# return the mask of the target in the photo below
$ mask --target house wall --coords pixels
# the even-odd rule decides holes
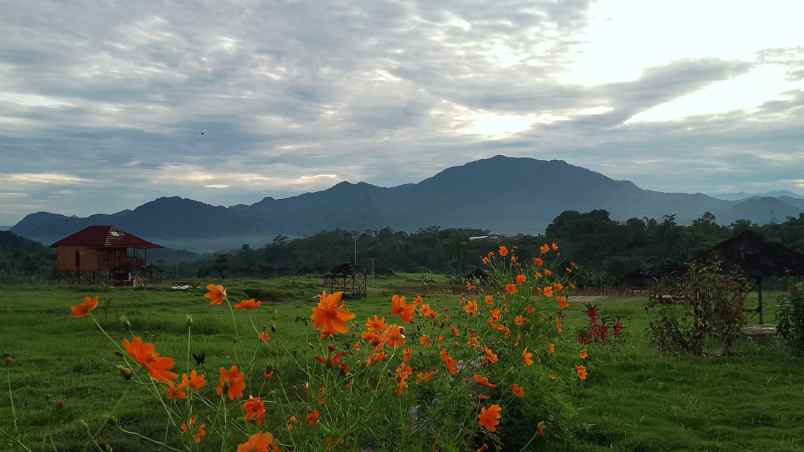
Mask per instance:
[[[57,248],[57,269],[61,272],[94,272],[99,270],[99,262],[97,250],[85,247],[67,246]],[[80,257],[80,263],[76,263],[76,252]]]

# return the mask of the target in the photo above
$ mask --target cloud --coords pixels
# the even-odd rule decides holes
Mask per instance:
[[[445,167],[500,153],[551,159],[560,158],[657,190],[718,192],[721,187],[764,184],[772,188],[793,188],[803,172],[804,34],[796,22],[798,3],[679,2],[644,5],[618,1],[499,0],[494,2],[357,0],[330,2],[210,2],[191,5],[143,0],[136,9],[79,0],[63,3],[28,1],[0,15],[0,146],[1,180],[23,195],[29,206],[72,214],[119,211],[160,196],[178,195],[221,204],[250,203],[267,196],[281,197],[324,188],[344,179],[389,186],[421,180]],[[14,223],[24,212],[0,215],[0,223]],[[66,186],[72,193],[55,193]]]
[[[52,173],[0,173],[0,181],[14,184],[18,184],[71,185],[81,184],[91,182],[87,179],[84,179],[80,177],[66,174]]]

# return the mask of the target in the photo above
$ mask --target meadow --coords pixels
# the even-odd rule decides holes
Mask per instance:
[[[196,281],[198,289],[175,291],[162,285],[141,289],[101,289],[86,287],[10,285],[0,288],[0,352],[6,359],[0,366],[0,450],[160,450],[138,434],[157,438],[167,436],[165,419],[154,415],[154,402],[120,374],[120,354],[88,319],[70,319],[69,308],[88,296],[99,296],[102,303],[93,315],[116,342],[133,332],[156,344],[161,353],[176,357],[178,367],[204,369],[213,385],[219,367],[227,366],[237,349],[233,348],[232,321],[228,309],[212,309],[203,297],[206,281]],[[698,358],[659,354],[649,340],[645,297],[611,297],[594,300],[604,316],[623,320],[625,327],[622,339],[612,346],[588,345],[590,374],[584,385],[571,385],[565,393],[570,404],[565,436],[535,440],[524,450],[723,451],[804,451],[804,359],[793,356],[773,339],[759,344],[744,339],[731,356]],[[319,353],[311,339],[310,313],[318,300],[321,280],[310,277],[287,277],[271,279],[229,279],[215,282],[226,283],[231,298],[261,298],[265,303],[248,317],[236,316],[237,328],[245,338],[265,329],[272,338],[266,345],[250,339],[240,349],[250,363],[247,375],[260,375],[267,365],[272,369],[289,369]],[[421,295],[435,310],[456,306],[459,296],[444,275],[400,274],[369,281],[369,297],[345,302],[361,323],[371,315],[387,315],[392,294]],[[577,354],[574,331],[585,324],[584,300],[570,298],[571,305],[565,312],[564,327],[567,331],[555,354]],[[351,444],[333,448],[360,450],[421,450],[422,445],[400,441],[396,446]],[[269,410],[266,424],[284,430],[286,421]],[[204,352],[203,362],[187,353],[189,325],[194,353]],[[283,377],[290,386],[303,375],[289,371]],[[775,294],[768,294],[769,318],[772,322]],[[20,433],[20,443],[9,440],[15,431]]]

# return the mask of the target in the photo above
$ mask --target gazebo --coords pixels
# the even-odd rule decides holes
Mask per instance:
[[[695,257],[694,261],[709,261],[717,259],[721,262],[724,270],[738,272],[756,281],[758,293],[758,305],[756,310],[759,315],[759,323],[763,324],[763,308],[762,285],[763,279],[768,277],[797,276],[804,276],[804,255],[781,244],[767,241],[758,233],[751,231],[745,231],[734,237],[724,241]]]
[[[365,272],[357,268],[350,263],[346,263],[337,266],[328,273],[323,276],[322,285],[326,291],[331,293],[341,291],[348,298],[364,298],[367,294],[367,276]]]
[[[148,251],[162,246],[149,242],[114,226],[100,225],[87,227],[51,245],[57,249],[57,270],[61,273],[71,275],[79,281],[84,278],[93,283],[104,281],[117,285],[135,285],[144,278],[152,276],[153,268],[148,261]]]

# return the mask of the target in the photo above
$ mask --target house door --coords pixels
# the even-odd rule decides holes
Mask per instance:
[[[80,253],[79,251],[75,251],[75,264],[76,270],[80,270]]]

